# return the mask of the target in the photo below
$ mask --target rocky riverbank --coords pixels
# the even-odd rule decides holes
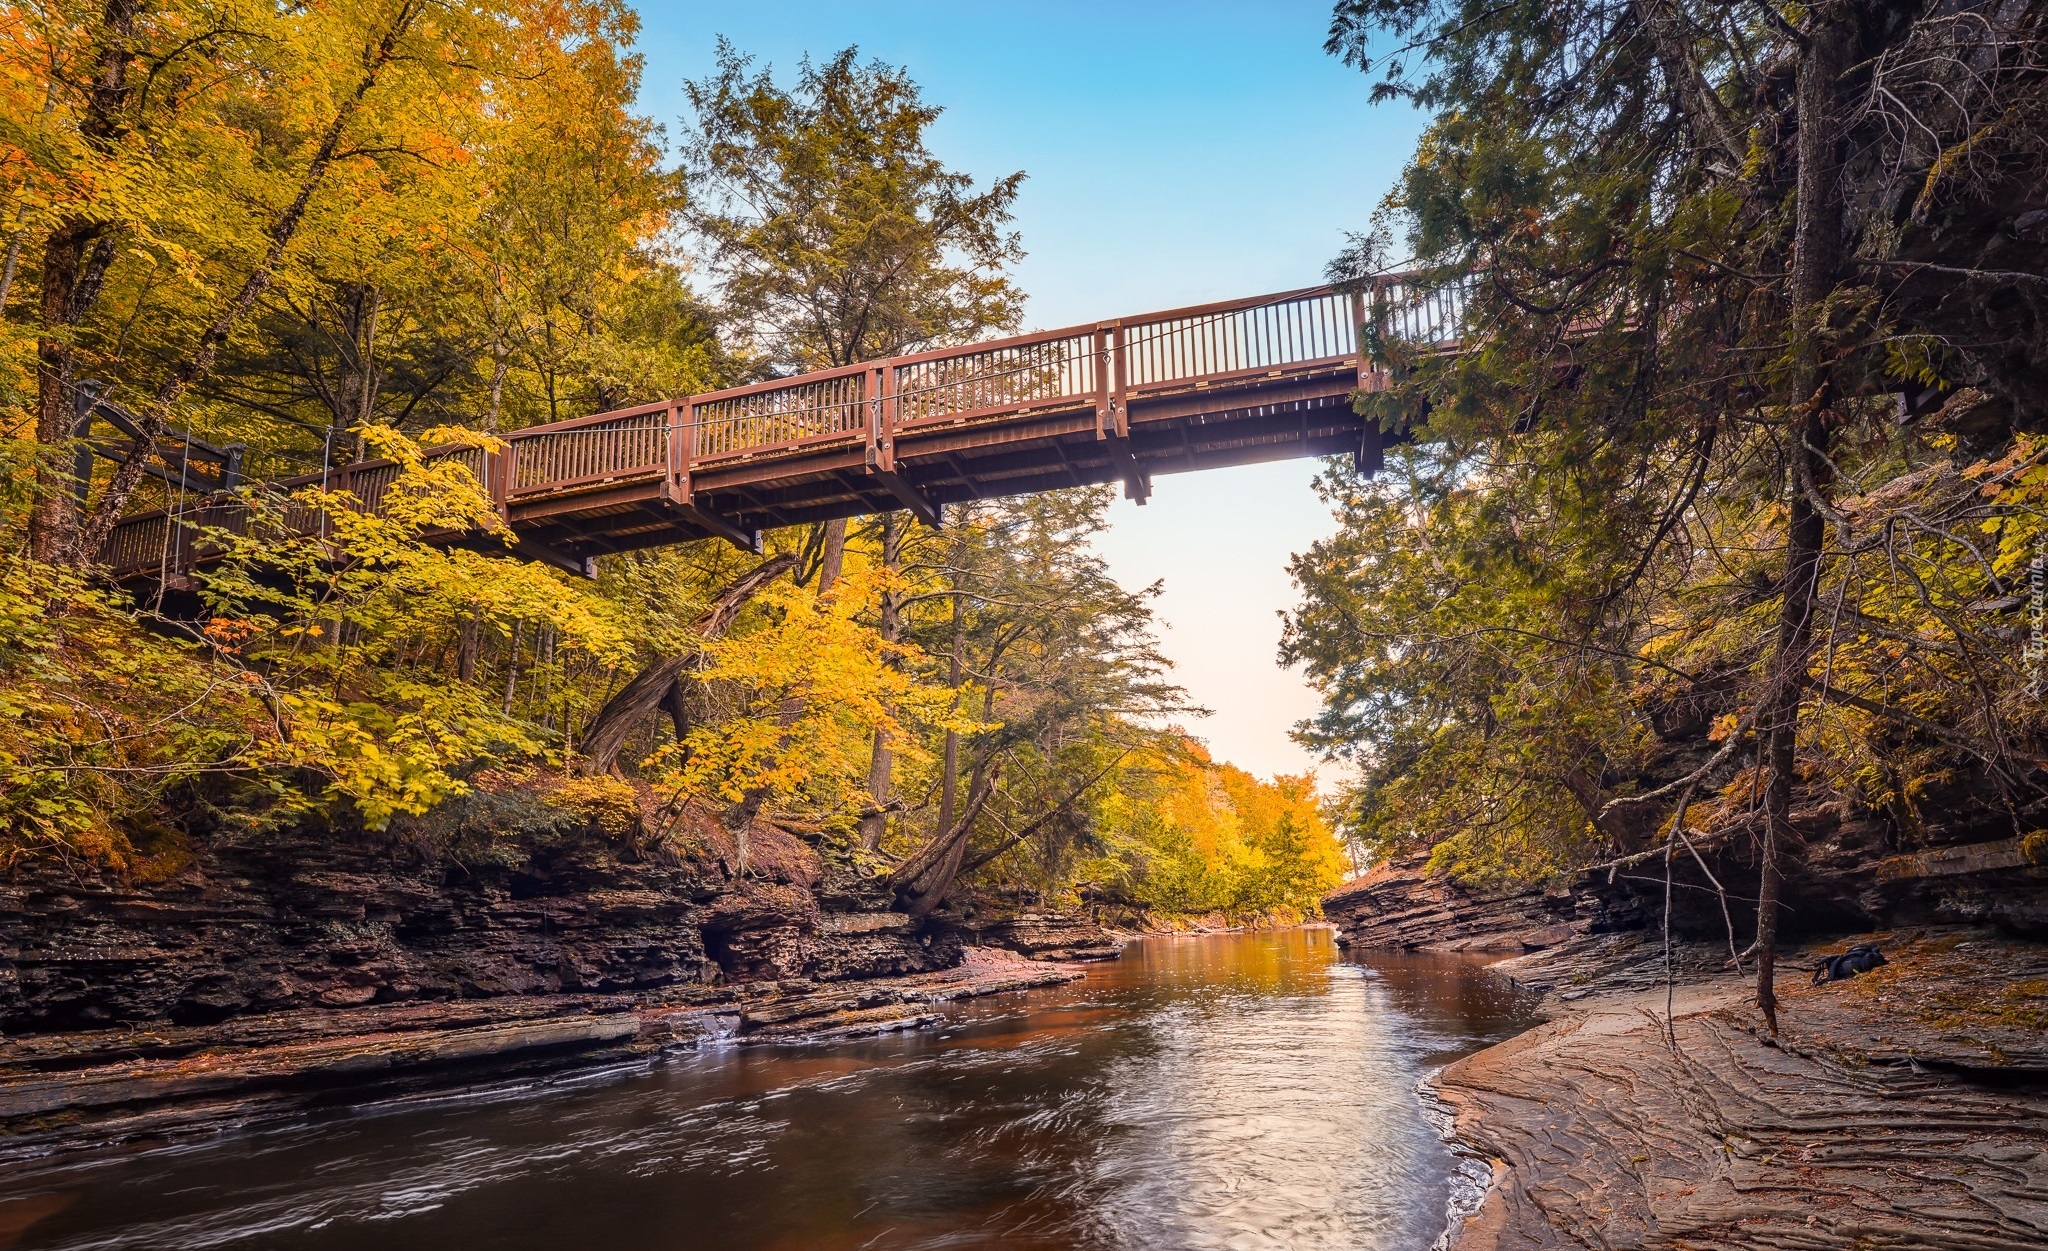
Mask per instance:
[[[1810,831],[1789,918],[1805,944],[1780,963],[1781,1032],[1770,1036],[1754,1008],[1753,979],[1733,972],[1719,908],[1692,865],[1677,865],[1676,945],[1668,972],[1659,932],[1663,866],[1616,866],[1546,889],[1482,892],[1428,873],[1421,855],[1387,863],[1327,897],[1324,909],[1347,946],[1499,952],[1501,973],[1540,995],[1547,1024],[1447,1067],[1433,1085],[1454,1116],[1454,1142],[1493,1171],[1483,1205],[1453,1231],[1452,1251],[1553,1248],[2037,1248],[2048,1244],[2048,876],[2039,839],[1968,840],[1916,851],[1887,846],[1869,817],[1823,805],[1801,813]],[[1850,981],[1809,986],[1812,959],[1859,942],[1879,943],[1892,963]],[[1703,848],[1717,877],[1740,882],[1750,874],[1726,845]],[[1869,929],[1881,917],[1910,928]],[[1735,901],[1737,932],[1750,929]]]
[[[1855,935],[1883,945],[1892,963],[1851,981],[1809,987],[1795,960],[1782,984],[1781,1033],[1766,1033],[1742,978],[1698,972],[1726,952],[1691,949],[1667,1010],[1660,951],[1643,942],[1628,952],[1559,951],[1503,964],[1519,980],[1569,989],[1548,1024],[1447,1067],[1434,1086],[1454,1112],[1456,1140],[1492,1165],[1495,1184],[1452,1241],[1455,1251],[1593,1247],[1919,1248],[1940,1246],[2012,1251],[2048,1245],[2048,947],[1977,929]],[[1610,959],[1618,977],[1607,983],[1593,970]]]
[[[652,837],[640,822],[640,801],[622,786],[573,780],[554,788],[485,788],[424,824],[378,833],[287,825],[254,834],[215,829],[174,841],[155,876],[118,878],[56,861],[17,864],[0,886],[0,1152],[148,1138],[482,1084],[542,1080],[568,1069],[632,1061],[709,1042],[826,1041],[932,1025],[948,1001],[1056,984],[1080,975],[1052,961],[1116,956],[1118,941],[1083,917],[972,900],[917,922],[898,910],[874,866],[849,861],[832,840],[763,822],[736,841],[712,819],[692,819]]]
[[[967,948],[959,966],[932,972],[835,984],[799,978],[720,987],[689,986],[640,995],[554,995],[263,1014],[205,1027],[150,1026],[14,1038],[0,1045],[0,1155],[176,1135],[277,1119],[324,1107],[348,1106],[551,1078],[567,1070],[639,1060],[708,1043],[830,1042],[934,1025],[948,1002],[1060,984],[1082,974],[996,949]]]

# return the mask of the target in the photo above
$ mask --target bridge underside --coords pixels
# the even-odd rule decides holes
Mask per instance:
[[[1122,482],[1129,496],[1142,500],[1156,475],[1313,456],[1378,453],[1377,430],[1352,410],[1357,370],[1343,366],[1320,376],[1131,398],[1127,439],[1102,435],[1095,407],[1087,404],[897,432],[893,472],[878,467],[861,437],[734,464],[709,465],[691,476],[687,503],[659,472],[511,501],[507,518],[522,538],[575,560],[708,537],[740,538],[755,531],[909,508],[931,522],[946,505],[1088,485]]]

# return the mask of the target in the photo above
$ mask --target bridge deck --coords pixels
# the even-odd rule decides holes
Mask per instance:
[[[1390,277],[1369,296],[1312,288],[913,354],[519,430],[504,437],[502,451],[445,448],[430,455],[461,457],[488,490],[520,541],[519,554],[585,572],[597,555],[716,536],[755,548],[764,529],[907,507],[933,525],[949,503],[1115,481],[1142,501],[1155,474],[1349,452],[1377,464],[1378,430],[1352,411],[1351,394],[1384,384],[1361,350],[1361,328],[1370,313],[1386,333],[1419,343],[1447,343],[1455,329],[1456,293],[1417,294]],[[242,528],[249,512],[240,497],[222,494],[123,518],[110,537],[102,558],[119,581],[151,581],[183,574],[210,556],[197,527]],[[399,469],[390,461],[370,461],[268,485],[283,489],[316,484],[352,492],[359,507],[375,510]],[[312,533],[326,521],[310,511],[289,521]]]

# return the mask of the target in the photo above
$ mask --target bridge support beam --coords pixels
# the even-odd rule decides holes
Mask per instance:
[[[661,496],[662,503],[686,522],[709,533],[726,539],[742,550],[759,556],[764,549],[761,531],[744,529],[725,517],[696,505],[687,493],[673,482],[664,482]]]
[[[937,529],[943,524],[943,506],[928,499],[916,486],[894,471],[871,465],[868,470],[896,499],[928,526]]]
[[[1142,506],[1151,494],[1151,481],[1135,454],[1131,441],[1126,434],[1111,434],[1106,441],[1111,463],[1125,487],[1125,497]]]
[[[1125,497],[1140,506],[1146,505],[1151,492],[1151,478],[1137,464],[1134,457],[1130,457],[1124,477]]]
[[[1353,453],[1354,469],[1362,476],[1371,477],[1384,469],[1383,433],[1376,418],[1366,418],[1363,424],[1359,449]]]
[[[1095,332],[1097,386],[1096,403],[1097,439],[1107,442],[1111,461],[1124,483],[1126,497],[1141,506],[1149,499],[1151,481],[1136,458],[1130,439],[1129,372],[1124,332],[1120,322],[1099,324]]]
[[[596,578],[595,557],[577,557],[533,538],[522,536],[513,550],[514,554],[522,558],[551,566],[584,578]]]

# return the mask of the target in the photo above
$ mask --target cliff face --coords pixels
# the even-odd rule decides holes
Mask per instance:
[[[835,858],[831,844],[763,822],[735,840],[714,819],[683,814],[649,835],[640,797],[618,783],[561,781],[482,791],[410,825],[375,835],[287,822],[258,836],[204,829],[157,858],[170,869],[138,883],[47,860],[16,864],[0,885],[0,1153],[173,1134],[480,1081],[539,1079],[562,1068],[648,1057],[716,1038],[741,1042],[836,1039],[930,1026],[952,1000],[1059,983],[1080,975],[1042,960],[1117,951],[1096,926],[1053,915],[1014,915],[973,902],[920,923],[891,909],[892,891],[870,871]]]
[[[1522,952],[1549,947],[1590,930],[1595,918],[1580,915],[1580,900],[1569,891],[1547,892],[1538,888],[1497,892],[1478,891],[1426,871],[1427,853],[1414,853],[1385,863],[1323,898],[1324,916],[1338,928],[1337,942],[1345,946],[1427,948],[1432,950]]]
[[[1792,937],[1810,937],[1905,925],[1989,924],[2021,936],[2048,937],[2048,834],[2014,837],[2009,826],[1965,802],[1956,803],[1954,820],[1905,834],[1884,817],[1835,800],[1796,807],[1792,817],[1802,841],[1789,850],[1785,871],[1783,932]],[[1459,950],[1536,951],[1573,937],[1648,928],[1662,923],[1665,867],[1659,854],[1582,875],[1561,888],[1482,892],[1425,872],[1425,852],[1391,860],[1325,897],[1322,907],[1346,944]],[[1733,831],[1699,844],[1700,859],[1728,894],[1729,919],[1744,942],[1753,930],[1756,862],[1753,844],[1743,831]],[[1672,865],[1672,927],[1683,937],[1718,942],[1726,932],[1720,901],[1700,863],[1681,847]]]
[[[400,1002],[645,991],[663,987],[799,978],[830,981],[931,971],[958,962],[959,942],[923,936],[847,869],[828,866],[803,842],[770,827],[752,834],[743,875],[714,828],[657,846],[609,833],[579,814],[511,792],[472,796],[427,827],[382,834],[289,827],[259,836],[194,838],[188,863],[165,880],[137,885],[49,861],[20,866],[0,884],[0,1029],[9,1034],[151,1022],[198,1026],[256,1013],[347,1009]]]

